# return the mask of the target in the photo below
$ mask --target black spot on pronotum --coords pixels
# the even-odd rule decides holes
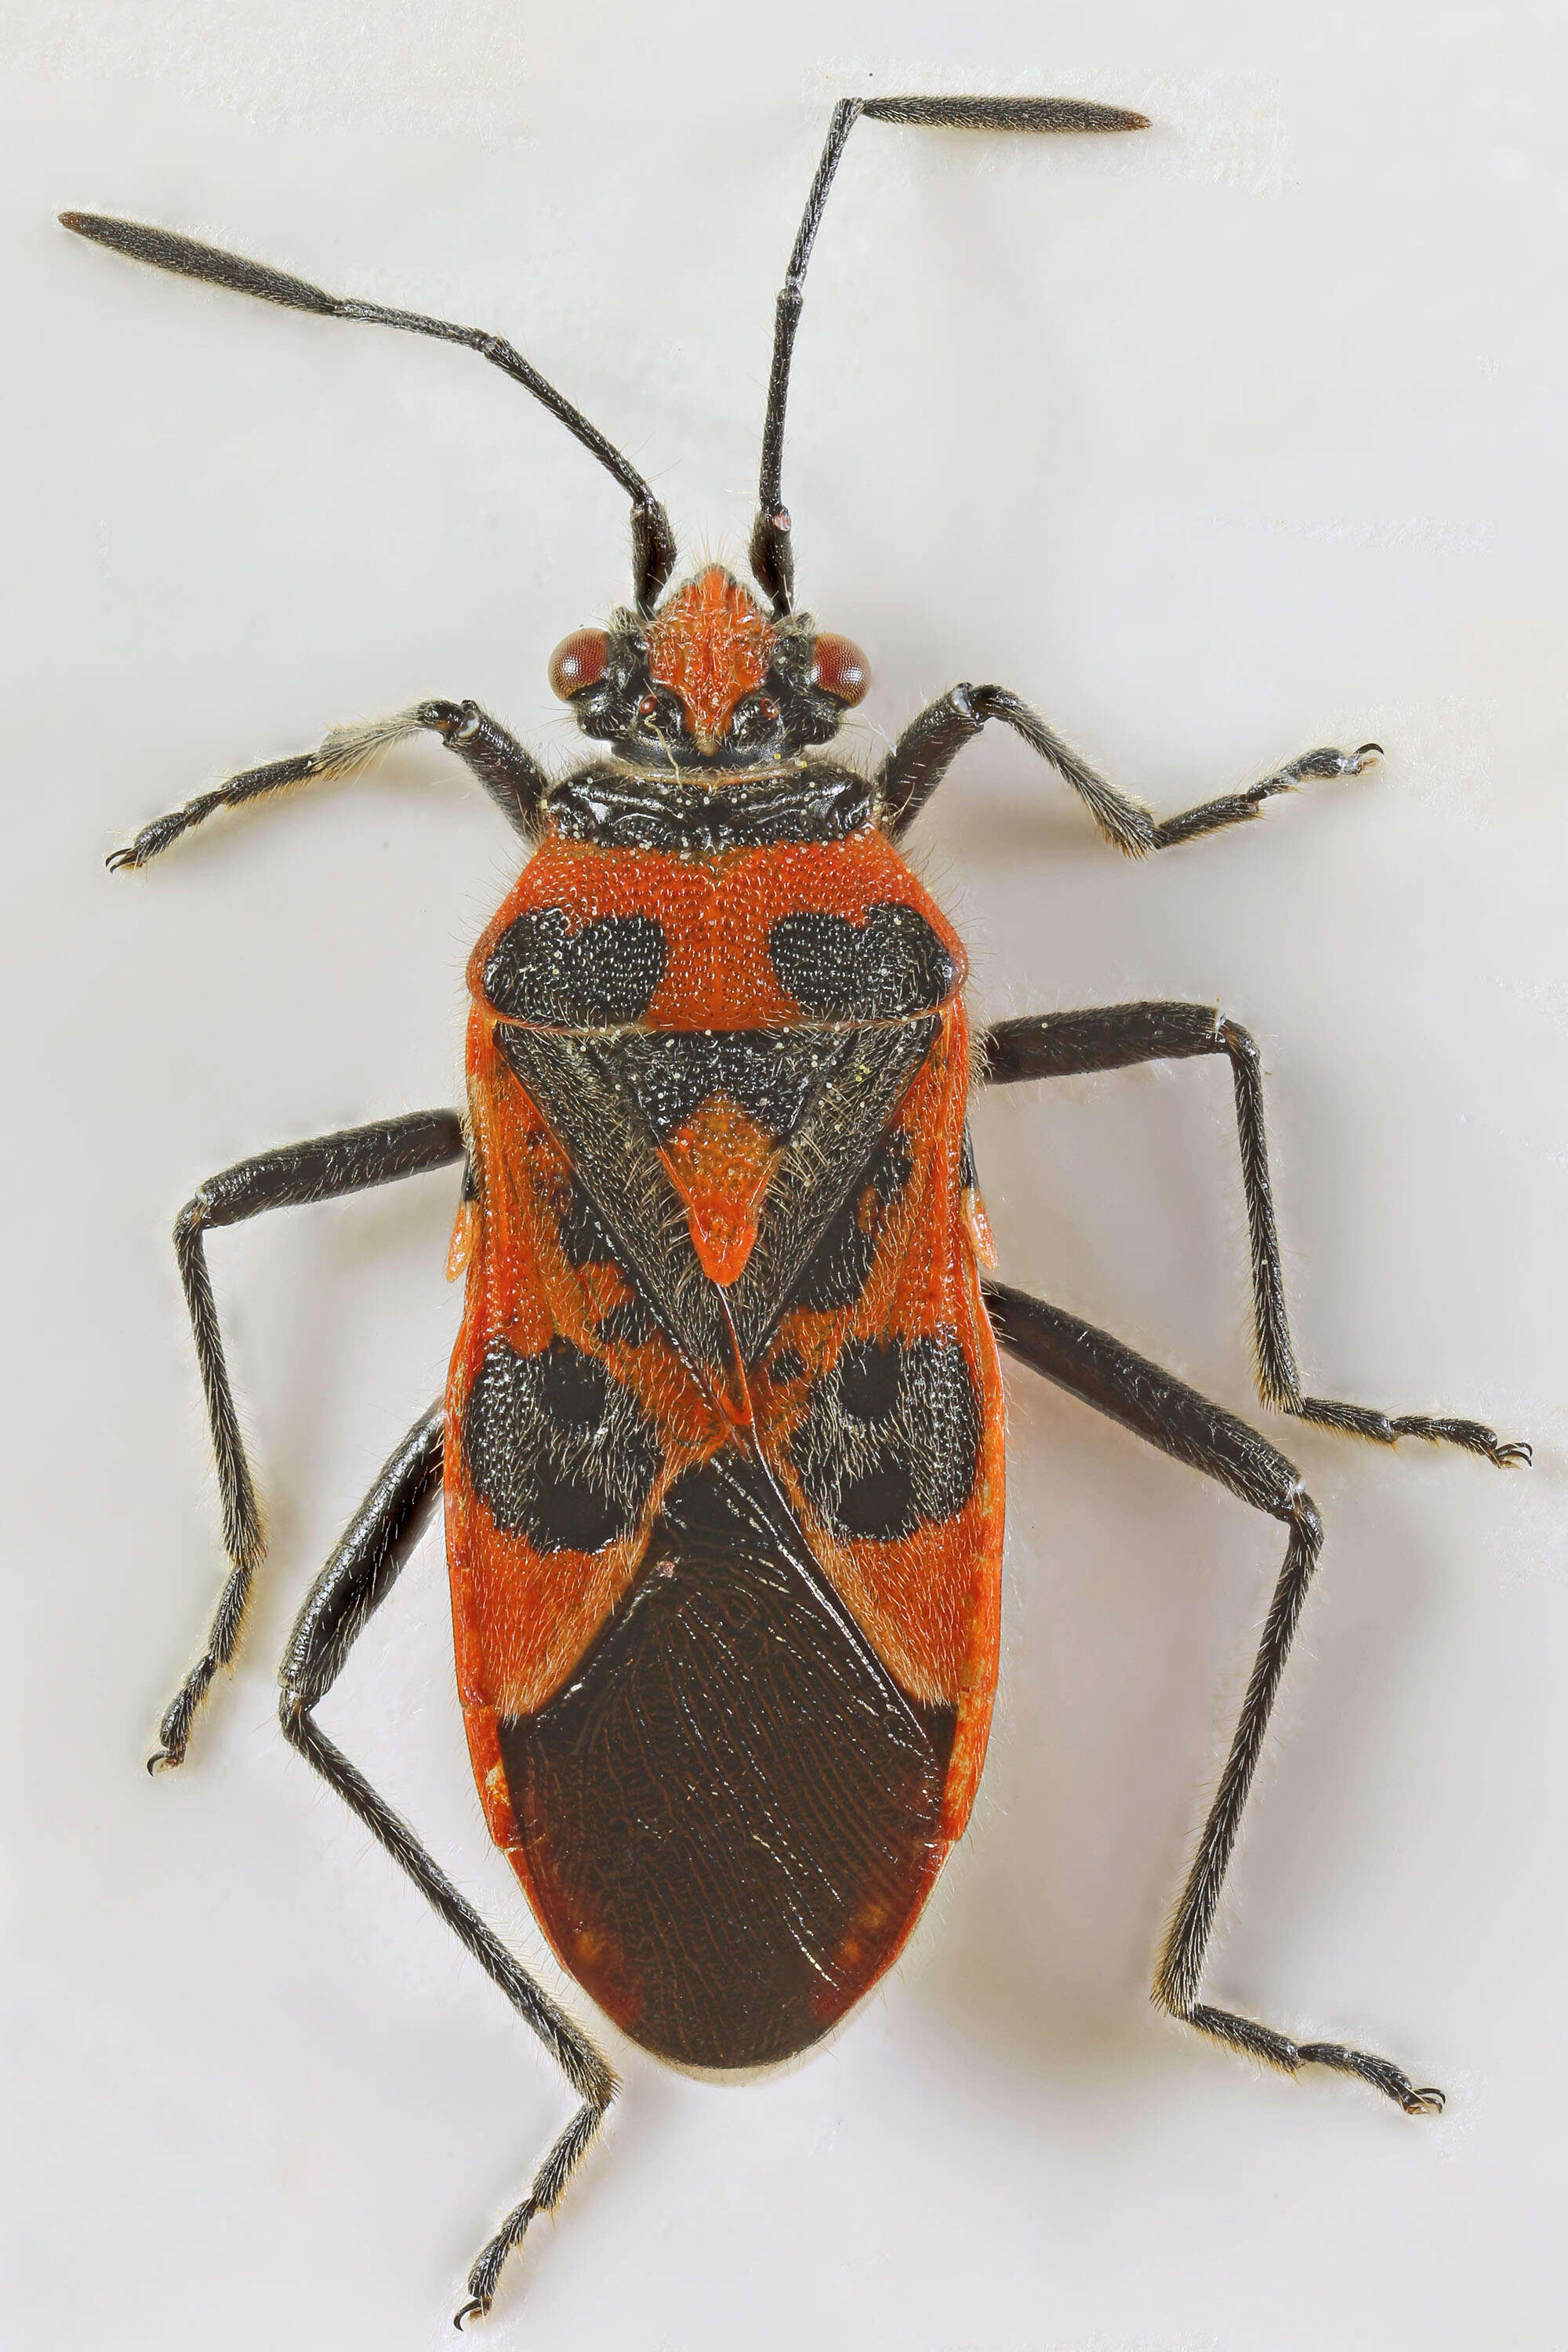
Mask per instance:
[[[669,950],[663,929],[654,918],[639,914],[596,918],[573,931],[562,908],[547,908],[519,916],[499,937],[485,967],[484,984],[489,1002],[506,1017],[543,1026],[589,1028],[623,1025],[641,1018],[664,977]]]
[[[959,973],[952,955],[919,909],[908,905],[885,901],[868,908],[863,927],[834,913],[804,912],[782,917],[771,927],[769,954],[781,985],[805,1012],[824,1017],[870,1019],[893,1017],[938,1008],[950,994]]]
[[[467,1402],[462,1424],[463,1448],[475,1488],[502,1531],[524,1536],[540,1552],[595,1551],[635,1529],[657,1476],[661,1453],[657,1435],[636,1399],[597,1360],[561,1338],[532,1357],[522,1355],[500,1338],[491,1341]]]
[[[808,1501],[828,1528],[840,1538],[892,1540],[907,1537],[922,1524],[945,1521],[963,1508],[973,1488],[981,1432],[980,1405],[956,1332],[941,1331],[906,1342],[861,1340],[844,1348],[833,1369],[815,1381],[791,1452]]]

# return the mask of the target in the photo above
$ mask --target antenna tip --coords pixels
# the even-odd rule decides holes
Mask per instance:
[[[116,241],[115,232],[122,233],[129,225],[109,217],[70,209],[57,215],[60,225],[73,233],[93,241],[109,244]]]
[[[868,119],[914,126],[1020,132],[1093,132],[1140,130],[1151,127],[1150,119],[1138,111],[1077,99],[954,96],[906,96],[869,99],[862,102],[861,112]]]

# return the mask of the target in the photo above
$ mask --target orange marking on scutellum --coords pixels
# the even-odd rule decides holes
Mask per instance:
[[[743,1271],[756,1242],[761,1199],[780,1161],[780,1150],[762,1129],[727,1096],[718,1095],[704,1104],[664,1142],[660,1155],[686,1207],[691,1240],[705,1274],[722,1288],[733,1284]]]
[[[752,598],[721,565],[710,565],[673,596],[648,625],[647,638],[650,677],[678,695],[700,751],[710,752],[728,730],[737,703],[762,684],[767,673],[775,633]]]

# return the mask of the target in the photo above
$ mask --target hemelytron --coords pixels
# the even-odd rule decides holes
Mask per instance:
[[[281,1668],[283,1731],[421,1888],[561,2065],[574,2109],[528,2190],[475,2261],[461,2318],[489,2309],[506,2255],[560,2198],[617,2089],[604,2056],[506,1949],[315,1720],[315,1710],[444,1494],[459,1689],[486,1818],[563,1967],[631,2039],[675,2063],[729,2070],[786,2058],[822,2037],[896,1958],[972,1808],[995,1690],[1004,1484],[999,1347],[1281,1522],[1286,1551],[1231,1748],[1155,1968],[1157,2000],[1203,2034],[1290,2072],[1319,2064],[1359,2078],[1415,2115],[1442,2104],[1389,2060],[1334,2042],[1310,2043],[1201,1999],[1204,1959],[1258,1752],[1323,1537],[1296,1467],[1271,1443],[1104,1333],[997,1280],[965,1124],[968,1089],[1196,1055],[1229,1060],[1249,1222],[1258,1386],[1275,1411],[1372,1440],[1443,1440],[1507,1467],[1530,1456],[1476,1422],[1351,1405],[1304,1395],[1286,1318],[1256,1045],[1244,1029],[1204,1004],[1149,1002],[1008,1020],[970,1037],[963,946],[899,847],[963,746],[1000,719],[1069,785],[1110,844],[1136,857],[1221,831],[1308,781],[1360,774],[1379,747],[1312,750],[1250,787],[1162,821],[1096,772],[1010,689],[961,683],[917,715],[870,773],[831,748],[868,683],[866,656],[798,608],[782,466],[786,397],[807,265],[843,149],[857,121],[997,131],[1102,132],[1145,128],[1142,116],[1077,101],[906,97],[838,105],[778,300],[749,588],[716,563],[671,586],[678,548],[664,509],[629,462],[505,340],[440,320],[349,299],[168,231],[72,212],[67,227],[143,262],[295,309],[408,330],[469,347],[525,386],[616,478],[632,501],[633,603],[557,646],[550,681],[598,751],[557,778],[475,703],[434,699],[235,777],[145,827],[110,864],[136,869],[214,812],[360,767],[398,738],[428,730],[466,762],[531,854],[470,960],[466,1102],[268,1151],[199,1185],[174,1230],[220,1476],[229,1571],[206,1646],[164,1715],[152,1767],[178,1766],[213,1676],[233,1659],[263,1540],[204,1251],[209,1228],[451,1164],[463,1171],[449,1268],[467,1286],[447,1387],[394,1450],[300,1611]]]

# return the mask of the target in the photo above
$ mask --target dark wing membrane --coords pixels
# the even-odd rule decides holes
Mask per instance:
[[[787,1527],[765,1469],[730,1454],[688,1474],[667,1498],[645,1574],[568,1681],[532,1716],[502,1717],[496,1727],[532,1898],[562,1958],[625,2030],[649,2049],[687,2064],[731,2068],[781,2060],[818,2039],[879,1975],[902,1943],[942,1855],[942,1798],[955,1721],[951,1706],[921,1706],[906,1698]]]
[[[862,1173],[938,1032],[938,1015],[872,1024],[838,1024],[812,1031],[811,1081],[769,1188],[752,1257],[739,1281],[725,1294],[708,1279],[697,1257],[682,1202],[663,1164],[646,1108],[647,1048],[658,1033],[637,1033],[633,1041],[499,1024],[497,1044],[571,1157],[577,1176],[656,1317],[687,1360],[727,1372],[731,1359],[728,1309],[746,1365],[759,1359],[803,1270]]]

